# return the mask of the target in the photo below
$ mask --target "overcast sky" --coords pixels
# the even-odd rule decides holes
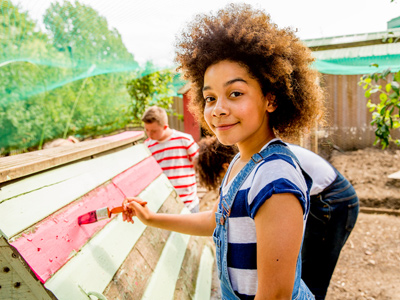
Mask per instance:
[[[81,0],[80,2],[91,6],[107,19],[109,26],[118,30],[121,35],[125,45],[139,63],[143,64],[146,60],[151,60],[160,66],[171,66],[173,61],[175,35],[179,33],[186,23],[197,13],[204,13],[224,7],[229,2],[244,2],[242,1],[208,0]],[[288,27],[297,28],[299,38],[304,39],[336,36],[351,34],[383,31],[387,29],[387,21],[400,16],[400,0],[396,0],[392,3],[388,0],[258,0],[243,1],[251,4],[256,7],[265,9],[271,16],[272,20],[280,27]],[[17,3],[35,20],[40,21],[45,11],[54,0],[13,0],[12,3]]]

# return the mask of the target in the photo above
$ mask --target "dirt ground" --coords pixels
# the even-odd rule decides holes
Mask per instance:
[[[341,253],[338,264],[333,275],[326,300],[400,300],[400,216],[379,213],[373,214],[360,212],[359,216],[355,227]],[[383,150],[375,148],[369,148],[362,150],[344,152],[334,151],[328,160],[354,185],[360,200],[361,208],[371,208],[400,210],[400,179],[389,179],[388,175],[400,170],[400,150]],[[211,209],[217,195],[213,192],[206,192],[203,189],[204,195],[201,202],[201,210]],[[217,299],[216,290],[212,291],[213,299]]]

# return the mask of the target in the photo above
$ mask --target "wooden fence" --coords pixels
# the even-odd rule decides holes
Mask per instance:
[[[325,146],[339,148],[343,150],[351,150],[362,149],[368,147],[372,147],[375,140],[375,127],[370,124],[372,120],[372,115],[367,106],[367,100],[364,95],[365,91],[358,83],[360,79],[361,75],[330,75],[324,74],[323,79],[323,85],[327,94],[326,102],[327,114],[327,123],[325,128],[315,128],[311,134],[304,139],[304,146],[315,151],[316,147],[321,149]],[[378,103],[378,94],[371,98],[374,103]],[[395,137],[400,136],[396,131]]]

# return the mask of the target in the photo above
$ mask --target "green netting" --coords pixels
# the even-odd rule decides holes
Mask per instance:
[[[63,1],[50,3],[43,17],[44,30],[38,27],[37,21],[30,19],[28,12],[23,12],[9,0],[0,0],[0,153],[7,153],[14,149],[25,149],[42,145],[45,141],[69,135],[87,137],[115,131],[140,118],[132,113],[135,100],[130,97],[127,90],[127,84],[130,80],[159,72],[171,71],[162,69],[149,62],[143,67],[139,66],[132,54],[128,52],[117,30],[109,28],[107,21],[89,6],[76,2]],[[184,84],[177,74],[167,90],[172,97]]]
[[[367,57],[347,58],[324,60],[318,60],[314,63],[314,67],[319,71],[325,74],[342,75],[347,75],[370,74],[376,72],[381,72],[389,68],[394,72],[400,71],[400,54],[396,55],[376,56]],[[379,65],[377,67],[373,66],[373,64]]]

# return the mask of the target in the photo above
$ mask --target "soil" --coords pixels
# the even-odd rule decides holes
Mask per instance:
[[[400,300],[400,179],[391,179],[387,176],[400,170],[400,150],[383,150],[375,148],[368,148],[362,150],[343,152],[334,150],[328,159],[354,186],[359,197],[361,210],[356,225],[342,251],[331,281],[326,300]],[[200,188],[203,192],[200,209],[204,210],[211,209],[217,198],[217,192],[207,192]],[[218,299],[217,288],[213,283],[212,299]],[[390,214],[382,214],[384,210],[390,211]]]

